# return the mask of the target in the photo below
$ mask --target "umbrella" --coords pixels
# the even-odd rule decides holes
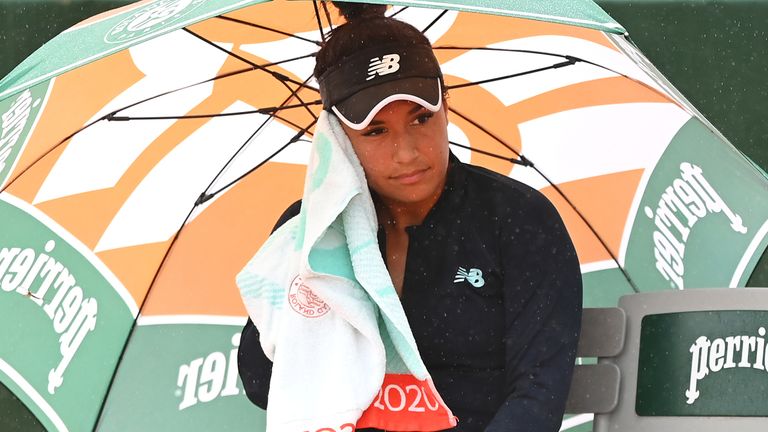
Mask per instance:
[[[246,400],[237,374],[236,353],[245,314],[233,278],[266,238],[279,213],[300,196],[314,122],[319,111],[317,85],[311,78],[312,54],[339,20],[330,4],[298,1],[157,0],[140,2],[87,20],[53,39],[0,82],[0,221],[0,381],[48,430],[165,430],[250,429],[263,423],[263,413]],[[450,139],[457,157],[524,181],[547,195],[557,206],[576,245],[582,266],[586,306],[615,305],[620,294],[692,287],[743,286],[766,244],[768,210],[765,175],[740,154],[662,77],[624,35],[624,29],[590,2],[539,1],[500,2],[492,7],[480,1],[396,1],[388,13],[420,27],[432,41],[450,87]],[[565,427],[583,427],[589,416],[567,418]]]

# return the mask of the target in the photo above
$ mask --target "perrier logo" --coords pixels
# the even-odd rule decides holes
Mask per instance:
[[[768,405],[764,397],[768,392],[768,346],[766,342],[768,310],[724,310],[720,311],[695,311],[646,315],[641,321],[635,411],[640,416],[737,416],[768,417]]]
[[[117,362],[138,310],[129,292],[94,253],[54,221],[31,205],[7,193],[0,193],[0,329],[0,381],[26,405],[48,430],[92,430],[100,412],[104,395],[113,376]]]
[[[136,39],[163,27],[178,21],[190,13],[206,1],[204,0],[160,0],[152,3],[147,6],[140,9],[113,27],[104,38],[105,42],[110,43],[121,43]]]
[[[77,354],[86,337],[96,328],[97,320],[98,304],[96,299],[87,295],[87,288],[81,286],[71,269],[53,257],[52,253],[56,247],[56,242],[51,239],[46,242],[43,253],[32,248],[10,247],[0,248],[0,295],[20,294],[28,297],[41,308],[50,321],[54,331],[59,335],[59,349],[61,356],[58,363],[48,374],[48,392],[53,395],[63,383],[65,371]],[[49,295],[49,291],[56,293]]]
[[[741,216],[735,213],[705,177],[702,169],[698,166],[684,161],[680,166],[680,176],[672,181],[662,194],[654,211],[647,205],[644,210],[648,218],[654,221],[655,229],[653,233],[654,251],[657,271],[677,289],[684,289],[685,255],[686,246],[692,229],[697,222],[711,214],[721,213],[726,216],[733,231],[740,234],[746,234],[749,230],[743,223]]]
[[[749,335],[739,335],[710,339],[705,336],[699,336],[689,349],[691,356],[690,382],[689,387],[685,392],[686,403],[690,405],[696,402],[701,394],[697,387],[698,382],[711,373],[716,373],[724,369],[737,368],[752,368],[766,372],[765,353],[765,339],[766,331],[765,327],[760,327],[757,331],[759,336]]]
[[[43,83],[32,88],[23,91],[15,96],[0,102],[0,186],[3,186],[13,170],[20,154],[27,141],[44,105],[44,101],[50,83]]]

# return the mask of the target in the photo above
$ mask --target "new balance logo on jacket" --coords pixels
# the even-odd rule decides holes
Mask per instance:
[[[474,288],[479,288],[485,285],[485,281],[482,276],[483,274],[480,269],[473,268],[468,271],[464,267],[459,267],[454,280],[454,283],[459,283],[463,281],[468,281]]]

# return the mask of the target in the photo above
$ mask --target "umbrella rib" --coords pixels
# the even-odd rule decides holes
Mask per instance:
[[[106,119],[109,114],[104,116],[91,122],[80,128],[63,139],[53,146],[48,150],[41,155],[32,162],[25,168],[21,170],[18,174],[9,181],[6,184],[0,191],[3,192],[30,169],[34,166],[40,161],[56,149],[61,145],[72,138],[79,133],[89,128],[95,124],[101,121]]]
[[[467,51],[471,50],[478,51],[494,51],[499,52],[522,53],[558,57],[576,62],[581,62],[595,66],[625,77],[634,80],[634,79],[628,76],[610,68],[579,57],[568,55],[533,50],[515,49],[488,47],[476,47],[454,46],[435,46],[432,50],[462,50]]]
[[[663,98],[670,99],[669,95],[668,95],[652,86],[642,81],[610,68],[587,60],[579,59],[583,62],[595,66],[616,74],[636,83],[657,94],[663,97]],[[673,100],[676,104],[678,102]]]
[[[332,33],[334,29],[334,28],[331,16],[329,10],[327,6],[327,2],[325,1],[321,1],[322,6],[326,17],[326,19],[331,30]]]
[[[145,103],[163,96],[187,89],[210,82],[244,73],[250,72],[277,65],[307,58],[314,57],[314,54],[308,54],[271,63],[264,64],[259,67],[253,67],[229,72],[195,83],[172,90],[158,94],[123,107],[111,113],[113,117],[117,113],[136,106]],[[307,88],[317,91],[318,90],[307,86]]]
[[[203,191],[198,199],[198,202],[204,202],[216,195],[214,194],[209,194],[206,192],[216,181],[230,164],[245,147],[267,124],[272,118],[277,118],[276,114],[272,113],[267,119],[265,119],[252,135],[243,143],[224,165],[209,184]],[[296,88],[298,89],[293,90],[291,94],[281,103],[281,106],[285,106],[294,97],[301,87]],[[310,126],[300,129],[304,131],[308,129],[317,122],[317,117],[312,116],[314,119]],[[307,82],[312,78],[310,77],[304,81]],[[219,190],[215,193],[221,192]]]
[[[293,143],[300,141],[302,136],[307,133],[309,129],[317,123],[317,120],[315,120],[301,130],[285,144],[275,151],[271,155],[249,170],[227,184],[215,191],[207,194],[203,193],[198,199],[195,204],[196,206],[204,203],[230,187],[255,171],[263,166]]]
[[[309,53],[311,54],[307,54],[288,59],[283,60],[275,62],[273,62],[262,65],[262,67],[269,67],[279,65],[290,62],[307,58],[314,57],[315,57],[315,53]],[[311,89],[315,90],[314,88]]]
[[[466,83],[450,86],[446,86],[446,90],[452,90],[489,83],[506,79],[518,77],[553,69],[557,69],[562,67],[574,65],[577,61],[574,59],[569,59],[569,60],[549,66],[499,77],[491,78],[483,80]]]
[[[231,56],[249,64],[254,67],[264,71],[276,78],[292,93],[291,97],[295,96],[301,103],[305,102],[298,96],[297,91],[293,91],[288,84],[289,82],[300,86],[299,88],[306,86],[306,81],[303,83],[294,80],[286,75],[264,68],[253,62],[235,53],[224,48],[186,28],[184,28],[185,31],[211,46],[226,53]],[[317,119],[312,110],[306,107],[307,112],[314,118]]]
[[[246,69],[241,69],[227,73],[195,83],[171,90],[158,94],[136,102],[130,104],[112,112],[107,116],[112,116],[121,111],[132,108],[139,105],[173,93],[188,89],[200,85],[220,79],[241,74],[255,70],[255,68],[248,68]]]
[[[525,165],[535,170],[538,174],[542,176],[576,213],[598,240],[617,266],[627,281],[635,292],[640,292],[638,288],[630,276],[621,265],[615,255],[610,249],[607,244],[588,220],[566,195],[565,193],[528,159],[520,153],[515,150],[503,140],[495,134],[450,106],[449,110],[471,124],[484,133],[492,138],[517,155],[520,159],[521,165]],[[500,155],[500,159],[507,159]]]
[[[514,164],[525,166],[530,166],[530,162],[526,160],[520,159],[511,158],[503,156],[487,151],[481,149],[473,148],[467,145],[461,144],[453,141],[449,141],[449,144],[481,154],[498,159],[513,163]]]
[[[237,23],[256,28],[272,32],[304,41],[319,46],[322,44],[320,42],[294,34],[280,30],[274,28],[261,25],[247,21],[225,16],[218,16],[216,18]]]
[[[163,120],[174,120],[172,119],[180,120],[206,118],[227,117],[231,116],[255,114],[268,114],[275,118],[276,118],[297,129],[301,129],[301,126],[294,122],[276,114],[279,109],[275,109],[271,111],[261,112],[261,110],[255,110],[244,112],[213,114],[189,116],[147,117],[139,117],[135,118],[131,117],[118,117],[107,119],[109,121],[140,121]]]
[[[174,92],[220,78],[250,71],[254,69],[246,69],[244,70],[234,71],[228,74],[217,77],[174,90],[159,94],[143,100],[134,103],[107,114],[87,124],[64,138],[41,155],[9,181],[6,184],[0,192],[4,191],[31,168],[61,145],[71,139],[76,135],[97,123],[104,120],[108,120],[113,117],[117,113],[121,111]]]
[[[478,51],[490,51],[503,52],[520,53],[533,54],[565,58],[572,58],[586,62],[588,61],[573,56],[567,55],[534,50],[533,50],[502,48],[492,47],[472,47],[449,45],[444,46],[434,46],[432,50],[463,50],[467,51],[471,50]]]
[[[390,14],[390,18],[393,18],[400,14],[402,12],[409,8],[409,6],[403,6],[403,7],[391,15]]]
[[[308,103],[304,101],[298,93],[308,80],[300,86],[294,91],[292,91],[292,95],[297,99],[315,121],[319,120],[317,116],[309,107],[309,105],[315,105],[321,103],[319,100]],[[311,79],[311,77],[307,79]]]
[[[639,293],[640,291],[628,273],[619,262],[618,258],[615,255],[610,249],[605,241],[598,233],[590,222],[559,187],[558,185],[554,183],[537,168],[532,166],[535,171],[545,179],[576,213],[582,220],[586,224],[589,229],[595,236],[614,262],[616,263],[617,267],[623,275],[635,293]]]
[[[654,87],[636,78],[630,76],[606,66],[578,57],[568,55],[551,53],[533,50],[511,49],[488,47],[473,47],[451,46],[437,46],[432,48],[435,50],[472,50],[487,51],[510,52],[534,54],[558,57],[573,61],[575,63],[580,62],[600,68],[632,81],[661,96],[667,99],[670,99],[668,95]]]
[[[449,111],[457,115],[484,133],[489,136],[509,150],[522,160],[530,162],[521,154],[499,137],[478,123],[464,115],[453,107],[449,105]],[[530,166],[533,166],[532,162]]]
[[[283,106],[262,108],[252,110],[224,113],[205,114],[185,115],[153,116],[117,116],[113,115],[106,118],[107,121],[124,121],[147,120],[161,120],[184,119],[194,119],[207,118],[226,117],[255,114],[273,114],[277,112],[291,109],[302,108],[313,105],[319,105],[323,102],[319,100],[309,102]],[[275,117],[283,119],[275,114]]]
[[[326,41],[326,37],[325,33],[323,29],[322,22],[320,16],[320,14],[317,3],[317,0],[313,0],[313,6],[317,23],[319,32],[320,32],[323,43]]]
[[[186,28],[183,28],[183,30],[207,44],[253,67],[253,68],[261,70],[271,75],[285,85],[289,82],[298,85],[305,86],[305,84],[297,81],[288,76],[275,71],[270,70],[239,55],[222,47]],[[316,89],[306,86],[308,88],[317,91]]]
[[[422,30],[422,34],[424,34],[432,27],[442,18],[445,16],[448,11],[449,10],[443,10],[439,15]]]

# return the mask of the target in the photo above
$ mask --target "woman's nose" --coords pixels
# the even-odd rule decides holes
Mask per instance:
[[[408,134],[404,133],[396,137],[396,141],[394,145],[394,153],[393,158],[395,162],[404,164],[413,161],[418,155],[417,144],[414,138]]]

